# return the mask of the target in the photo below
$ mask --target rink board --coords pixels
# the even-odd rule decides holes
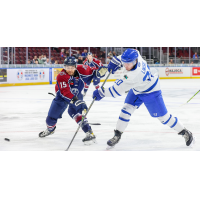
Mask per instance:
[[[4,71],[2,72],[0,72],[0,78],[4,78],[0,80],[0,86],[15,86],[32,85],[36,85],[49,84],[50,82],[50,76],[49,76],[51,69],[47,68],[20,68],[16,69],[1,69],[0,71]],[[6,76],[6,80],[5,78]]]
[[[0,69],[0,87],[9,86],[14,86],[33,85],[54,84],[56,84],[56,78],[57,76],[63,68],[59,67],[60,68],[17,68],[19,69],[13,68],[4,68]],[[200,78],[200,67],[171,67],[165,66],[167,67],[153,67],[158,70],[160,79],[191,79]],[[111,74],[108,80],[106,81],[116,81],[114,80],[119,79],[123,78],[123,70],[118,70],[115,74]],[[107,76],[108,72],[107,73],[105,77],[101,79],[101,82],[103,82]]]
[[[150,68],[154,68],[158,70],[160,80],[161,79],[187,79],[200,78],[200,67],[152,67]],[[115,81],[117,79],[123,78],[123,70],[120,70],[115,73],[117,74],[111,74],[109,78]],[[108,75],[108,71],[106,75],[101,81],[104,81],[106,76]]]

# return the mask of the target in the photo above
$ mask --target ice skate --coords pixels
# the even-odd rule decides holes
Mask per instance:
[[[182,135],[184,138],[187,146],[191,146],[195,143],[195,139],[192,134],[191,132],[186,129],[184,129],[179,133],[178,134],[178,135]]]
[[[107,144],[108,144],[107,150],[114,148],[114,146],[118,143],[121,138],[121,134],[123,133],[117,130],[114,130],[115,134],[113,138],[109,140],[108,140]]]
[[[39,137],[45,137],[49,135],[51,135],[55,132],[56,126],[55,126],[53,130],[49,131],[51,130],[48,130],[48,128],[44,131],[39,133]]]
[[[81,141],[83,141],[85,145],[90,145],[94,143],[96,143],[96,137],[93,133],[92,130],[90,130],[86,133],[86,137]]]

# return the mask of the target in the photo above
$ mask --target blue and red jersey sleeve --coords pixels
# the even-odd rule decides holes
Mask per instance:
[[[100,60],[94,58],[93,61],[94,62],[96,67],[98,68],[102,66],[103,66],[103,65]]]
[[[58,92],[59,96],[63,99],[69,103],[73,98],[74,96],[74,94],[72,94],[70,86],[70,81],[71,83],[72,79],[63,69],[60,74],[57,77],[57,83],[55,87],[56,93]]]
[[[86,58],[83,62],[84,66],[86,64],[87,66],[88,60]]]
[[[86,65],[77,65],[77,69],[82,79],[82,77],[87,77],[92,76],[95,70],[97,70],[97,68],[95,67],[91,68],[90,66]]]
[[[87,65],[79,65],[78,64],[77,69],[81,78],[86,84],[90,84],[90,83],[92,79],[95,74],[95,72],[97,68],[95,67],[91,67]]]

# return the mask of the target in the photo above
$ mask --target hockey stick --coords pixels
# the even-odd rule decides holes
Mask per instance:
[[[56,96],[52,93],[48,92],[48,94],[53,95],[55,98]]]
[[[82,119],[81,123],[80,123],[78,128],[73,137],[68,147],[65,151],[68,151],[73,141],[81,126],[85,118],[89,112],[93,104],[96,99],[96,97],[95,97],[89,107],[86,113],[82,118]],[[112,69],[110,72],[103,83],[101,87],[103,87],[105,84],[107,80],[112,72]]]
[[[200,92],[200,90],[194,94],[187,102],[181,105],[182,106],[186,104],[195,96]]]

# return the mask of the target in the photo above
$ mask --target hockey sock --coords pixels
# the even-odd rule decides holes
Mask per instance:
[[[88,122],[87,118],[85,118],[81,126],[82,129],[85,133],[89,131],[90,129],[91,131],[91,127],[88,123]],[[78,113],[74,116],[74,120],[75,120],[77,124],[80,124],[82,120],[82,115],[79,113]]]
[[[137,108],[129,104],[125,103],[121,111],[118,121],[117,120],[116,130],[119,130],[120,132],[124,132],[124,131],[128,125],[128,124],[130,120],[131,115]]]
[[[85,88],[84,91],[84,93],[87,93],[88,89],[89,88]]]
[[[53,129],[55,128],[57,121],[57,119],[52,118],[48,116],[47,116],[46,120],[46,124],[49,131],[55,130]]]
[[[99,87],[99,85],[97,85],[96,84],[95,89],[98,89]]]
[[[184,127],[180,121],[179,121],[177,117],[173,117],[171,114],[167,113],[167,114],[161,117],[158,117],[158,120],[163,124],[169,126],[169,127],[174,129],[175,131],[180,132],[184,129]]]

